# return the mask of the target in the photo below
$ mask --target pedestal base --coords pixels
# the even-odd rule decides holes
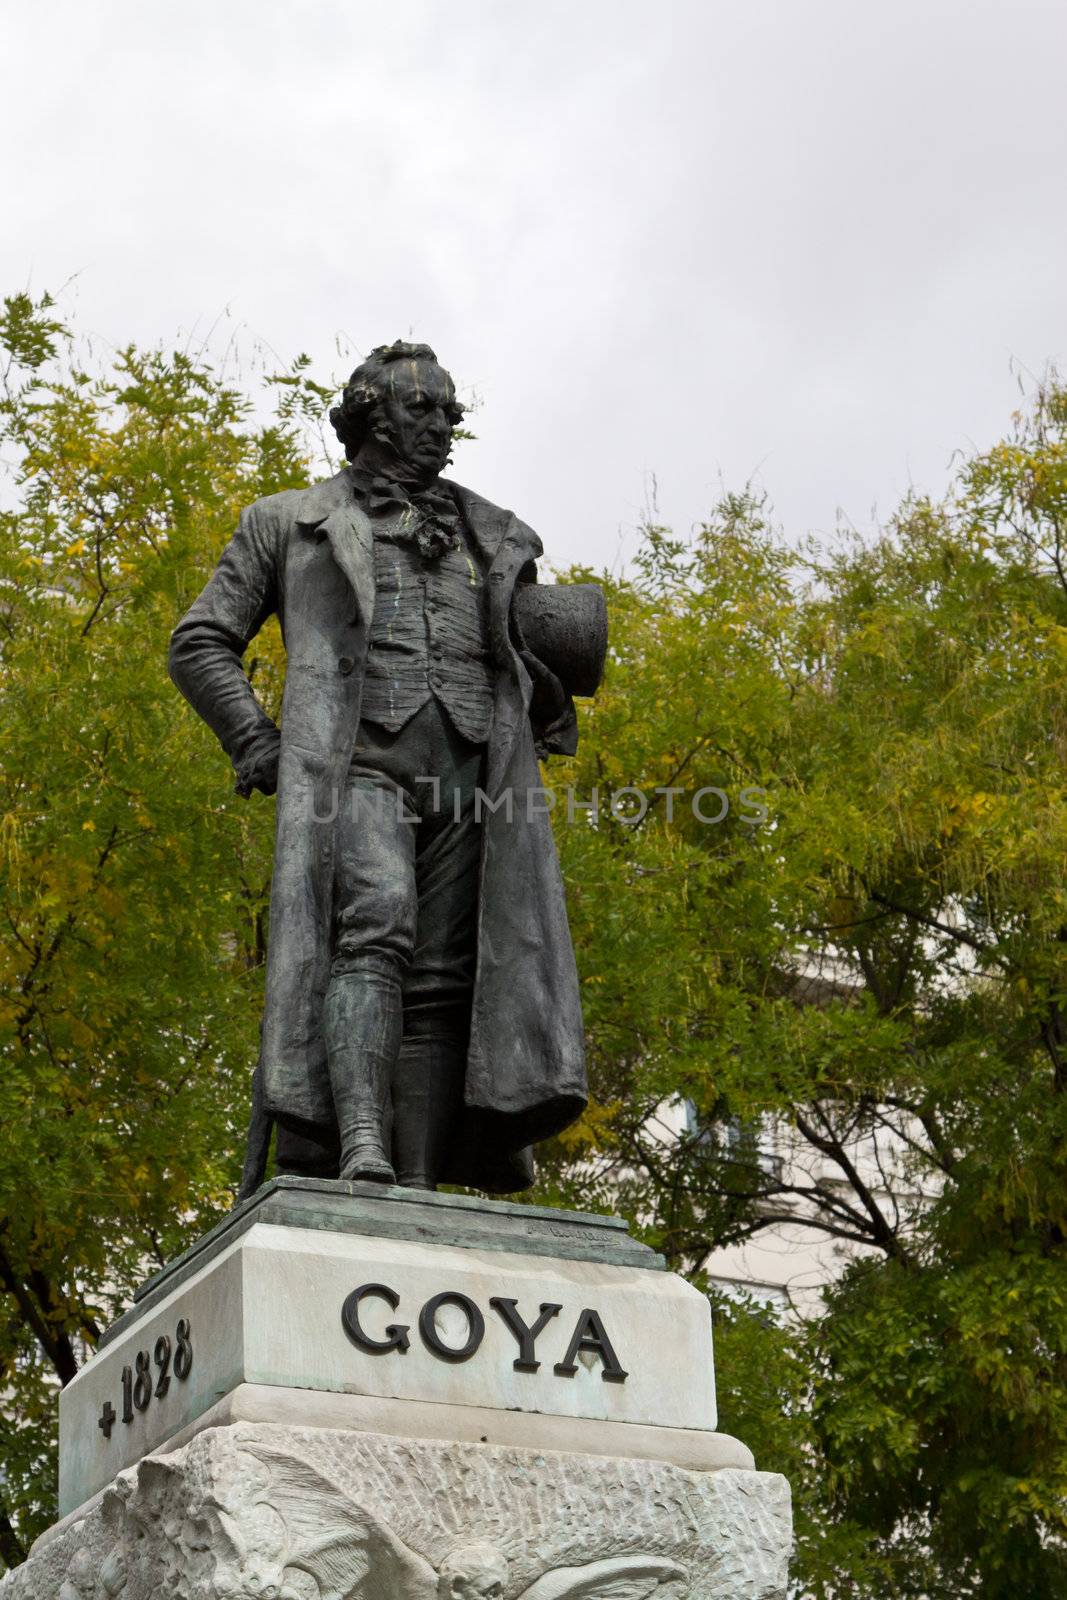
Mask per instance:
[[[438,1600],[438,1596],[490,1600],[784,1600],[790,1540],[789,1486],[781,1476],[729,1467],[699,1473],[663,1462],[256,1422],[205,1428],[179,1449],[148,1457],[118,1476],[94,1503],[40,1541],[27,1562],[0,1583],[0,1600],[243,1600]]]
[[[266,1420],[326,1427],[347,1425],[330,1413],[365,1403],[352,1425],[376,1432],[420,1433],[419,1413],[438,1419],[429,1436],[674,1460],[672,1435],[687,1466],[702,1434],[717,1447],[711,1317],[707,1299],[611,1219],[364,1184],[333,1184],[277,1179],[148,1284],[60,1397],[60,1513],[74,1512],[125,1469],[159,1450],[243,1385],[307,1395]],[[450,1433],[449,1412],[465,1425]]]
[[[146,1285],[60,1399],[60,1508],[67,1516],[40,1539],[27,1562],[0,1583],[0,1600],[784,1600],[790,1540],[789,1486],[779,1475],[756,1472],[745,1445],[717,1432],[709,1303],[614,1219],[360,1184],[276,1179]]]

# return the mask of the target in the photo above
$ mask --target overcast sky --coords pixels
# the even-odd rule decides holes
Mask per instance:
[[[433,344],[463,390],[478,392],[477,441],[458,447],[454,475],[537,526],[553,559],[613,564],[630,549],[654,473],[662,517],[682,529],[703,516],[719,490],[758,475],[791,535],[832,530],[840,510],[859,527],[888,512],[909,484],[938,492],[955,449],[997,438],[1018,400],[1012,364],[1032,373],[1067,355],[1067,3],[1063,0],[565,0],[287,0],[8,0],[3,17],[1,290],[75,283],[62,297],[82,328],[115,343],[165,340],[216,324],[289,355],[306,349],[323,375],[339,372],[338,336],[356,353],[409,334]]]

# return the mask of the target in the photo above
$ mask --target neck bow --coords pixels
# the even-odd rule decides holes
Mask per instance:
[[[356,498],[367,512],[373,515],[403,512],[413,513],[398,536],[413,540],[425,560],[438,559],[447,551],[461,548],[461,517],[454,498],[438,479],[424,489],[413,489],[383,472],[374,473],[352,466],[350,472]]]

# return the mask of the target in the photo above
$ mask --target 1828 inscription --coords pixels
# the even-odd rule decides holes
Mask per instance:
[[[133,1366],[124,1365],[121,1375],[121,1417],[116,1412],[110,1398],[104,1404],[97,1424],[105,1440],[109,1441],[116,1419],[129,1426],[138,1412],[145,1412],[153,1400],[162,1400],[169,1390],[172,1376],[180,1381],[187,1380],[193,1365],[193,1350],[189,1318],[182,1318],[177,1321],[173,1343],[169,1335],[161,1334],[156,1340],[153,1348],[137,1352]]]

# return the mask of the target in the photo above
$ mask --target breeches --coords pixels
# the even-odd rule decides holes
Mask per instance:
[[[331,981],[362,972],[375,985],[401,984],[403,1050],[423,1048],[416,1040],[437,1041],[465,1053],[475,972],[481,829],[474,812],[475,791],[483,777],[484,747],[460,736],[433,698],[397,733],[362,723],[336,818]],[[283,1118],[277,1126],[276,1159],[279,1170],[336,1177],[338,1158],[337,1135],[287,1126]]]
[[[484,747],[461,737],[433,697],[395,734],[369,723],[361,724],[337,817],[331,978],[370,967],[401,973],[404,1035],[466,1032],[475,973],[481,824],[475,819],[475,791],[483,779]]]

